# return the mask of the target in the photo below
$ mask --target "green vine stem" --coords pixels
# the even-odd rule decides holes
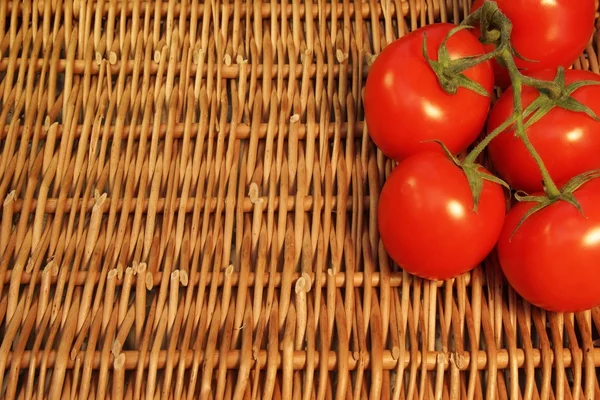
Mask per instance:
[[[534,147],[526,133],[527,128],[538,121],[554,108],[557,107],[574,112],[582,112],[600,122],[600,118],[589,108],[572,97],[574,91],[584,86],[600,84],[596,81],[579,81],[566,85],[564,69],[559,67],[554,79],[548,81],[534,78],[521,73],[515,61],[515,57],[527,60],[513,48],[511,43],[512,23],[501,11],[494,1],[486,0],[483,6],[467,17],[463,23],[450,31],[438,49],[438,58],[435,62],[428,55],[426,37],[423,42],[422,54],[438,78],[438,82],[445,92],[451,95],[457,93],[458,88],[465,88],[483,96],[491,96],[479,84],[467,78],[464,72],[478,64],[494,59],[507,68],[512,84],[514,100],[513,104],[514,110],[512,115],[492,132],[485,136],[471,151],[463,161],[459,161],[442,142],[437,141],[454,163],[464,171],[473,195],[473,210],[477,212],[479,200],[486,180],[511,188],[503,180],[487,172],[476,163],[477,158],[496,137],[513,126],[516,135],[522,142],[536,163],[541,174],[545,196],[537,196],[515,195],[518,201],[535,198],[538,203],[524,218],[557,201],[566,201],[581,210],[572,191],[588,180],[600,176],[600,170],[593,174],[583,174],[572,179],[578,184],[566,185],[559,189],[550,174],[540,155]],[[496,48],[489,53],[474,57],[451,59],[446,44],[451,36],[464,29],[469,29],[473,25],[479,25],[481,32],[480,41],[485,44],[493,44]],[[524,85],[538,90],[540,95],[523,110],[522,94]]]
[[[501,54],[501,58],[505,63],[509,72],[513,88],[514,108],[516,117],[515,126],[515,131],[537,164],[542,176],[544,189],[547,195],[551,198],[556,198],[560,196],[561,192],[551,177],[549,172],[543,161],[527,135],[525,129],[522,102],[522,96],[523,76],[518,69],[514,60],[512,53],[505,47]]]
[[[467,78],[464,72],[474,66],[494,58],[507,69],[511,80],[513,93],[513,114],[499,126],[483,138],[462,161],[456,158],[442,142],[437,141],[451,160],[464,171],[473,196],[473,211],[477,212],[479,200],[483,190],[485,180],[499,184],[511,189],[506,182],[484,170],[476,161],[479,156],[496,137],[514,125],[515,135],[521,140],[539,168],[545,195],[530,196],[522,192],[515,193],[516,200],[538,203],[523,216],[515,230],[515,232],[528,217],[558,201],[564,201],[572,205],[583,214],[581,206],[572,192],[591,179],[600,178],[600,170],[592,171],[575,176],[565,185],[559,188],[553,180],[545,164],[526,133],[527,128],[541,119],[555,107],[574,112],[581,112],[600,122],[600,118],[590,109],[571,96],[576,90],[585,86],[600,85],[599,81],[576,81],[566,86],[564,68],[559,67],[554,79],[549,81],[534,78],[521,73],[515,61],[515,57],[532,62],[519,54],[511,45],[512,22],[501,12],[494,1],[486,0],[480,8],[466,18],[462,24],[450,31],[438,50],[438,60],[434,61],[428,56],[426,38],[424,38],[422,54],[437,76],[441,87],[450,95],[454,94],[462,87],[484,96],[490,96],[479,84]],[[452,59],[445,44],[451,36],[462,29],[467,29],[476,24],[480,26],[481,34],[480,41],[485,44],[494,44],[495,50],[481,56]],[[524,85],[537,89],[540,95],[523,110],[522,94]]]
[[[479,142],[479,144],[471,150],[462,163],[474,164],[479,156],[496,137],[507,129],[516,122],[517,114],[513,113],[511,116]],[[537,120],[538,120],[537,114],[534,114],[540,107],[543,101],[537,100],[529,105],[523,112],[523,118],[526,118],[533,114],[535,115],[531,118]]]
[[[484,62],[489,55],[502,63],[507,69],[512,83],[514,103],[514,113],[502,124],[484,138],[467,156],[462,164],[463,169],[472,169],[477,158],[497,136],[513,125],[516,134],[520,139],[538,166],[542,177],[544,190],[549,199],[556,199],[565,197],[552,178],[541,157],[526,134],[526,128],[540,119],[553,108],[557,106],[573,111],[584,112],[594,118],[598,118],[590,109],[570,97],[574,87],[565,87],[564,70],[560,67],[553,81],[541,80],[525,75],[518,69],[514,57],[524,58],[517,53],[511,46],[512,23],[498,8],[497,4],[492,1],[485,1],[482,7],[466,18],[461,26],[465,27],[474,24],[480,25],[483,43],[491,43],[495,44],[495,50],[483,56],[462,60],[457,60],[448,66],[451,73],[459,74],[479,62]],[[524,85],[536,88],[540,92],[540,96],[523,111],[522,92]],[[596,83],[591,82],[581,82],[577,87]],[[524,120],[530,117],[526,124]],[[474,193],[475,200],[478,195]],[[446,70],[446,76],[450,75]]]

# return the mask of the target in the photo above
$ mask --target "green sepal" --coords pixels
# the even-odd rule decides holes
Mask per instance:
[[[477,169],[476,163],[471,165],[462,167],[467,179],[472,193],[473,199],[473,210],[476,214],[478,212],[478,208],[479,202],[483,188],[483,178]]]
[[[580,113],[584,113],[596,121],[600,121],[600,119],[595,112],[585,105],[572,97],[568,97],[556,100],[556,106],[571,111]]]
[[[531,59],[525,57],[521,54],[512,46],[510,46],[511,54],[512,52],[513,56],[524,61],[534,63],[540,62],[539,61]]]
[[[481,166],[474,163],[462,163],[447,147],[441,140],[433,139],[419,142],[421,143],[437,143],[441,147],[445,154],[455,165],[463,170],[469,183],[470,188],[472,193],[474,206],[473,211],[477,213],[479,201],[483,188],[485,180],[498,184],[510,190],[510,186],[503,180],[495,176],[481,170]]]
[[[561,66],[560,65],[557,69],[556,76],[555,74],[554,82],[561,87],[565,87],[565,82],[566,84],[565,77],[565,71],[563,67]]]
[[[549,89],[543,88],[537,88],[541,95],[538,99],[547,98],[546,103],[540,104],[540,109],[535,113],[538,119],[550,111],[554,106],[573,112],[584,113],[596,121],[600,121],[600,118],[594,111],[571,96],[575,91],[583,87],[600,85],[600,81],[585,80],[574,82],[568,85],[565,84],[565,69],[558,66],[556,75],[553,81],[556,87],[560,89],[559,93],[553,96]],[[528,122],[528,127],[532,124]]]
[[[595,170],[589,171],[578,175],[574,177],[570,180],[563,186],[562,191],[569,193],[572,193],[591,180],[598,178],[600,178],[600,168]]]
[[[473,197],[473,211],[477,214],[479,203],[485,180],[498,184],[506,188],[510,191],[510,186],[506,182],[501,179],[482,170],[480,165],[463,163],[461,166],[467,178]]]
[[[580,88],[587,86],[596,86],[600,85],[600,81],[584,80],[580,80],[582,81],[577,81],[570,84],[565,87],[565,92],[567,95],[571,95],[572,93]]]
[[[564,201],[574,206],[580,213],[584,218],[586,216],[585,215],[582,208],[580,204],[575,197],[573,193],[566,192],[562,194],[562,195],[559,199]]]
[[[517,201],[522,202],[540,202],[547,198],[546,196],[532,196],[521,190],[517,190],[514,195]]]
[[[524,119],[531,115],[525,122],[524,127],[527,129],[551,111],[553,108],[558,107],[570,111],[584,113],[595,120],[600,122],[600,117],[591,109],[577,100],[570,96],[574,91],[582,87],[590,85],[600,85],[600,81],[581,81],[575,82],[565,87],[564,84],[564,70],[560,67],[554,80],[562,89],[559,99],[552,99],[545,89],[537,88],[541,95],[532,102],[524,111]]]
[[[564,109],[575,112],[580,112],[584,113],[595,120],[600,122],[600,119],[596,113],[587,106],[570,96],[578,89],[588,86],[596,86],[600,85],[600,81],[584,80],[574,82],[564,87],[564,69],[560,67],[558,72],[562,71],[563,77],[563,81],[558,83],[564,88],[563,91],[564,95],[560,99],[556,100],[556,105]]]
[[[551,109],[555,107],[554,103],[549,105],[538,108],[532,116],[525,123],[523,128],[527,129],[544,117]],[[517,133],[515,130],[515,135],[517,135]]]
[[[438,52],[438,61],[443,62],[447,60],[450,61],[450,56],[448,52],[447,45],[448,40],[454,35],[460,31],[467,29],[472,29],[473,27],[469,25],[459,25],[454,28],[450,30],[444,38],[439,47]]]
[[[433,70],[437,73],[434,66],[435,66],[435,61],[432,60],[429,56],[427,45],[427,35],[425,32],[423,35],[422,54],[425,59]]]
[[[570,204],[577,209],[580,214],[585,218],[586,217],[583,209],[575,197],[573,193],[583,185],[593,179],[600,178],[600,169],[597,169],[583,173],[574,177],[566,184],[562,187],[560,196],[554,198],[550,198],[546,196],[530,196],[522,191],[517,191],[515,194],[515,198],[520,202],[537,202],[538,204],[530,209],[521,219],[511,234],[511,238],[528,218],[537,212],[559,201],[564,201]]]
[[[468,28],[468,26],[458,26],[450,31],[438,49],[438,61],[435,61],[430,58],[427,46],[427,34],[423,35],[422,54],[424,58],[436,75],[439,83],[443,90],[448,94],[453,95],[457,93],[459,87],[463,87],[472,91],[485,97],[491,97],[491,94],[486,91],[480,84],[469,79],[462,73],[457,73],[449,76],[445,73],[450,67],[451,63],[463,63],[471,61],[478,57],[466,57],[459,60],[451,60],[447,51],[446,42],[449,37],[459,31]]]
[[[510,191],[511,189],[510,185],[508,183],[496,176],[483,172],[480,171],[481,175],[483,179],[500,185]]]
[[[457,166],[461,166],[461,164],[457,157],[454,155],[442,141],[437,139],[430,139],[432,140],[428,140],[420,141],[420,143],[435,143],[439,145],[442,149],[448,158]]]
[[[524,124],[525,130],[540,120],[556,106],[555,102],[546,96],[538,96],[530,105],[525,108],[523,117],[524,119],[530,116]],[[517,133],[515,130],[515,136]]]
[[[454,93],[461,87],[468,89],[484,97],[491,97],[491,94],[486,91],[481,85],[474,81],[468,78],[464,74],[460,73],[462,74],[457,75],[455,79],[456,89]]]
[[[526,220],[534,214],[551,205],[557,201],[557,199],[550,199],[544,196],[543,200],[538,202],[538,204],[533,207],[526,212],[517,225],[511,234],[509,242],[518,230],[523,224]]]

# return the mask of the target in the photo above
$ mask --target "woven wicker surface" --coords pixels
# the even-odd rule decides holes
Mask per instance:
[[[380,187],[393,167],[370,142],[363,119],[361,93],[369,62],[390,40],[434,20],[458,22],[468,13],[469,0],[352,1],[160,1],[0,0],[0,198],[2,202],[0,238],[0,398],[159,398],[242,399],[405,398],[600,399],[598,374],[600,309],[574,315],[551,315],[522,302],[506,284],[492,261],[455,280],[438,284],[413,278],[389,261],[378,239],[375,212]],[[575,67],[598,71],[598,56],[594,42]]]

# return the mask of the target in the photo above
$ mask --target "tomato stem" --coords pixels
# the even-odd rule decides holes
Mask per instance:
[[[488,179],[477,175],[476,160],[489,144],[499,135],[514,125],[514,130],[536,163],[541,174],[544,190],[549,200],[563,199],[570,201],[563,190],[558,189],[540,155],[531,142],[526,132],[527,128],[538,121],[555,107],[575,112],[582,112],[597,120],[600,119],[592,110],[570,96],[573,92],[583,86],[599,84],[595,81],[588,81],[565,85],[564,69],[560,66],[554,79],[548,81],[527,76],[519,70],[515,58],[533,62],[518,53],[511,45],[512,24],[509,18],[503,14],[494,1],[486,0],[482,7],[467,17],[465,21],[449,33],[442,43],[438,51],[438,61],[433,61],[428,57],[426,37],[423,43],[423,55],[438,77],[441,86],[449,94],[455,94],[459,87],[464,87],[482,95],[486,95],[482,87],[468,79],[463,72],[481,63],[495,59],[507,69],[512,83],[514,113],[492,132],[482,139],[480,143],[474,147],[461,164],[474,190],[474,198],[477,202],[481,179]],[[474,25],[479,25],[482,43],[494,44],[495,50],[480,56],[462,58],[451,60],[446,45],[449,38],[461,30],[469,28]],[[540,96],[523,110],[522,95],[524,85],[539,90]],[[504,183],[500,179],[498,183]]]
[[[490,133],[486,135],[476,147],[474,147],[464,160],[463,163],[468,164],[476,163],[475,162],[477,158],[487,147],[494,139],[516,122],[517,114],[513,113],[512,115]],[[544,98],[540,97],[532,102],[523,112],[523,118],[532,117],[527,120],[526,128],[533,123],[538,121],[546,112],[546,108],[548,107],[547,102]]]
[[[562,92],[562,86],[555,81],[547,81],[530,77],[519,72],[519,77],[523,85],[525,85],[536,88],[539,90],[543,90],[547,91],[548,95],[551,99],[557,99],[561,96]]]
[[[487,53],[475,58],[452,60],[446,69],[445,67],[444,73],[446,76],[451,77],[460,74],[469,69],[482,63],[493,59],[497,57],[498,55],[496,51]]]
[[[516,114],[514,114],[483,139],[481,141],[476,147],[472,149],[462,163],[467,164],[471,164],[475,163],[480,154],[484,151],[491,142],[494,139],[501,133],[511,126],[516,120]]]
[[[508,69],[513,88],[514,110],[513,115],[491,133],[486,136],[470,153],[464,162],[471,165],[492,140],[514,123],[516,133],[527,149],[537,164],[542,176],[544,189],[549,198],[554,199],[561,196],[561,192],[553,180],[541,157],[526,134],[524,119],[535,111],[536,120],[550,111],[551,107],[543,107],[541,102],[534,102],[524,112],[522,102],[522,91],[523,85],[534,87],[541,92],[545,92],[550,99],[557,100],[562,96],[564,87],[564,74],[559,70],[555,80],[548,81],[532,78],[521,73],[516,64],[514,57],[519,56],[516,51],[512,49],[511,42],[512,23],[498,8],[495,2],[486,1],[479,11],[479,23],[482,28],[483,40],[496,42],[496,49],[490,53]],[[468,17],[467,21],[473,24],[473,17]],[[487,37],[493,32],[497,33],[493,38]],[[487,30],[490,26],[494,27],[493,31]]]
[[[537,164],[542,176],[544,189],[547,195],[551,198],[556,198],[560,197],[561,193],[551,176],[541,157],[531,142],[525,131],[524,120],[524,114],[522,104],[522,96],[523,76],[517,67],[512,54],[506,47],[499,57],[505,62],[511,78],[513,88],[514,110],[514,115],[516,115],[515,131]]]

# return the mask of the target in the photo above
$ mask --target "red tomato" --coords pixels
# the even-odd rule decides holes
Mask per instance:
[[[590,41],[594,30],[595,14],[595,0],[527,0],[491,0],[497,2],[499,9],[511,20],[513,27],[511,39],[513,47],[520,55],[535,62],[529,62],[515,57],[516,66],[524,69],[526,74],[536,71],[547,69],[556,69],[559,65],[567,68],[575,62]],[[502,87],[506,87],[510,85],[507,71],[494,60],[494,69],[496,73],[496,84]],[[473,12],[482,6],[484,0],[475,0],[471,12]],[[486,47],[486,51],[491,51],[495,47],[491,45]]]
[[[378,223],[381,239],[390,257],[402,268],[410,273],[423,278],[441,280],[450,279],[470,270],[482,262],[494,247],[501,231],[506,211],[506,203],[502,186],[485,180],[477,212],[473,211],[472,193],[464,172],[444,155],[436,152],[422,152],[414,155],[401,162],[390,175],[381,192],[378,208]]]
[[[501,267],[508,281],[518,294],[531,303],[547,310],[558,312],[575,312],[584,310],[600,305],[600,291],[597,286],[600,279],[600,179],[595,179],[585,184],[573,194],[582,207],[585,217],[571,204],[561,201],[555,203],[529,217],[519,228],[510,240],[510,237],[518,223],[527,211],[537,204],[526,202],[518,203],[508,214],[498,244],[498,253]]]
[[[490,105],[490,99],[465,88],[459,88],[455,95],[448,94],[442,89],[434,72],[426,61],[422,54],[423,36],[427,35],[428,54],[433,60],[437,60],[437,53],[442,40],[455,25],[444,23],[427,26],[410,33],[388,45],[377,57],[370,69],[365,88],[364,97],[365,118],[371,138],[384,154],[396,160],[400,160],[417,152],[426,150],[441,151],[438,144],[421,142],[435,139],[443,141],[453,153],[458,154],[467,148],[478,136],[483,128]],[[483,54],[483,45],[470,32],[462,30],[448,40],[448,50],[452,59]],[[482,86],[488,92],[493,91],[493,73],[490,62],[486,62],[465,71],[465,75]]]
[[[600,122],[583,113],[569,111],[559,108],[555,108],[526,130],[528,137],[540,155],[554,180],[558,183],[565,183],[573,177],[587,171],[600,168]],[[542,178],[537,165],[520,139],[515,137],[512,127],[491,142],[488,148],[490,157],[496,169],[513,188],[524,190],[530,193],[542,190]],[[488,132],[491,132],[505,121],[512,115],[514,95],[510,87],[497,101],[490,114],[488,124]],[[574,91],[573,97],[600,115],[600,86],[587,86]],[[567,84],[582,80],[600,81],[600,75],[591,72],[578,70],[566,70],[565,75]],[[525,107],[539,96],[539,91],[530,87],[523,87],[523,106]],[[534,73],[534,77],[546,80],[552,80],[556,72],[547,70]]]

